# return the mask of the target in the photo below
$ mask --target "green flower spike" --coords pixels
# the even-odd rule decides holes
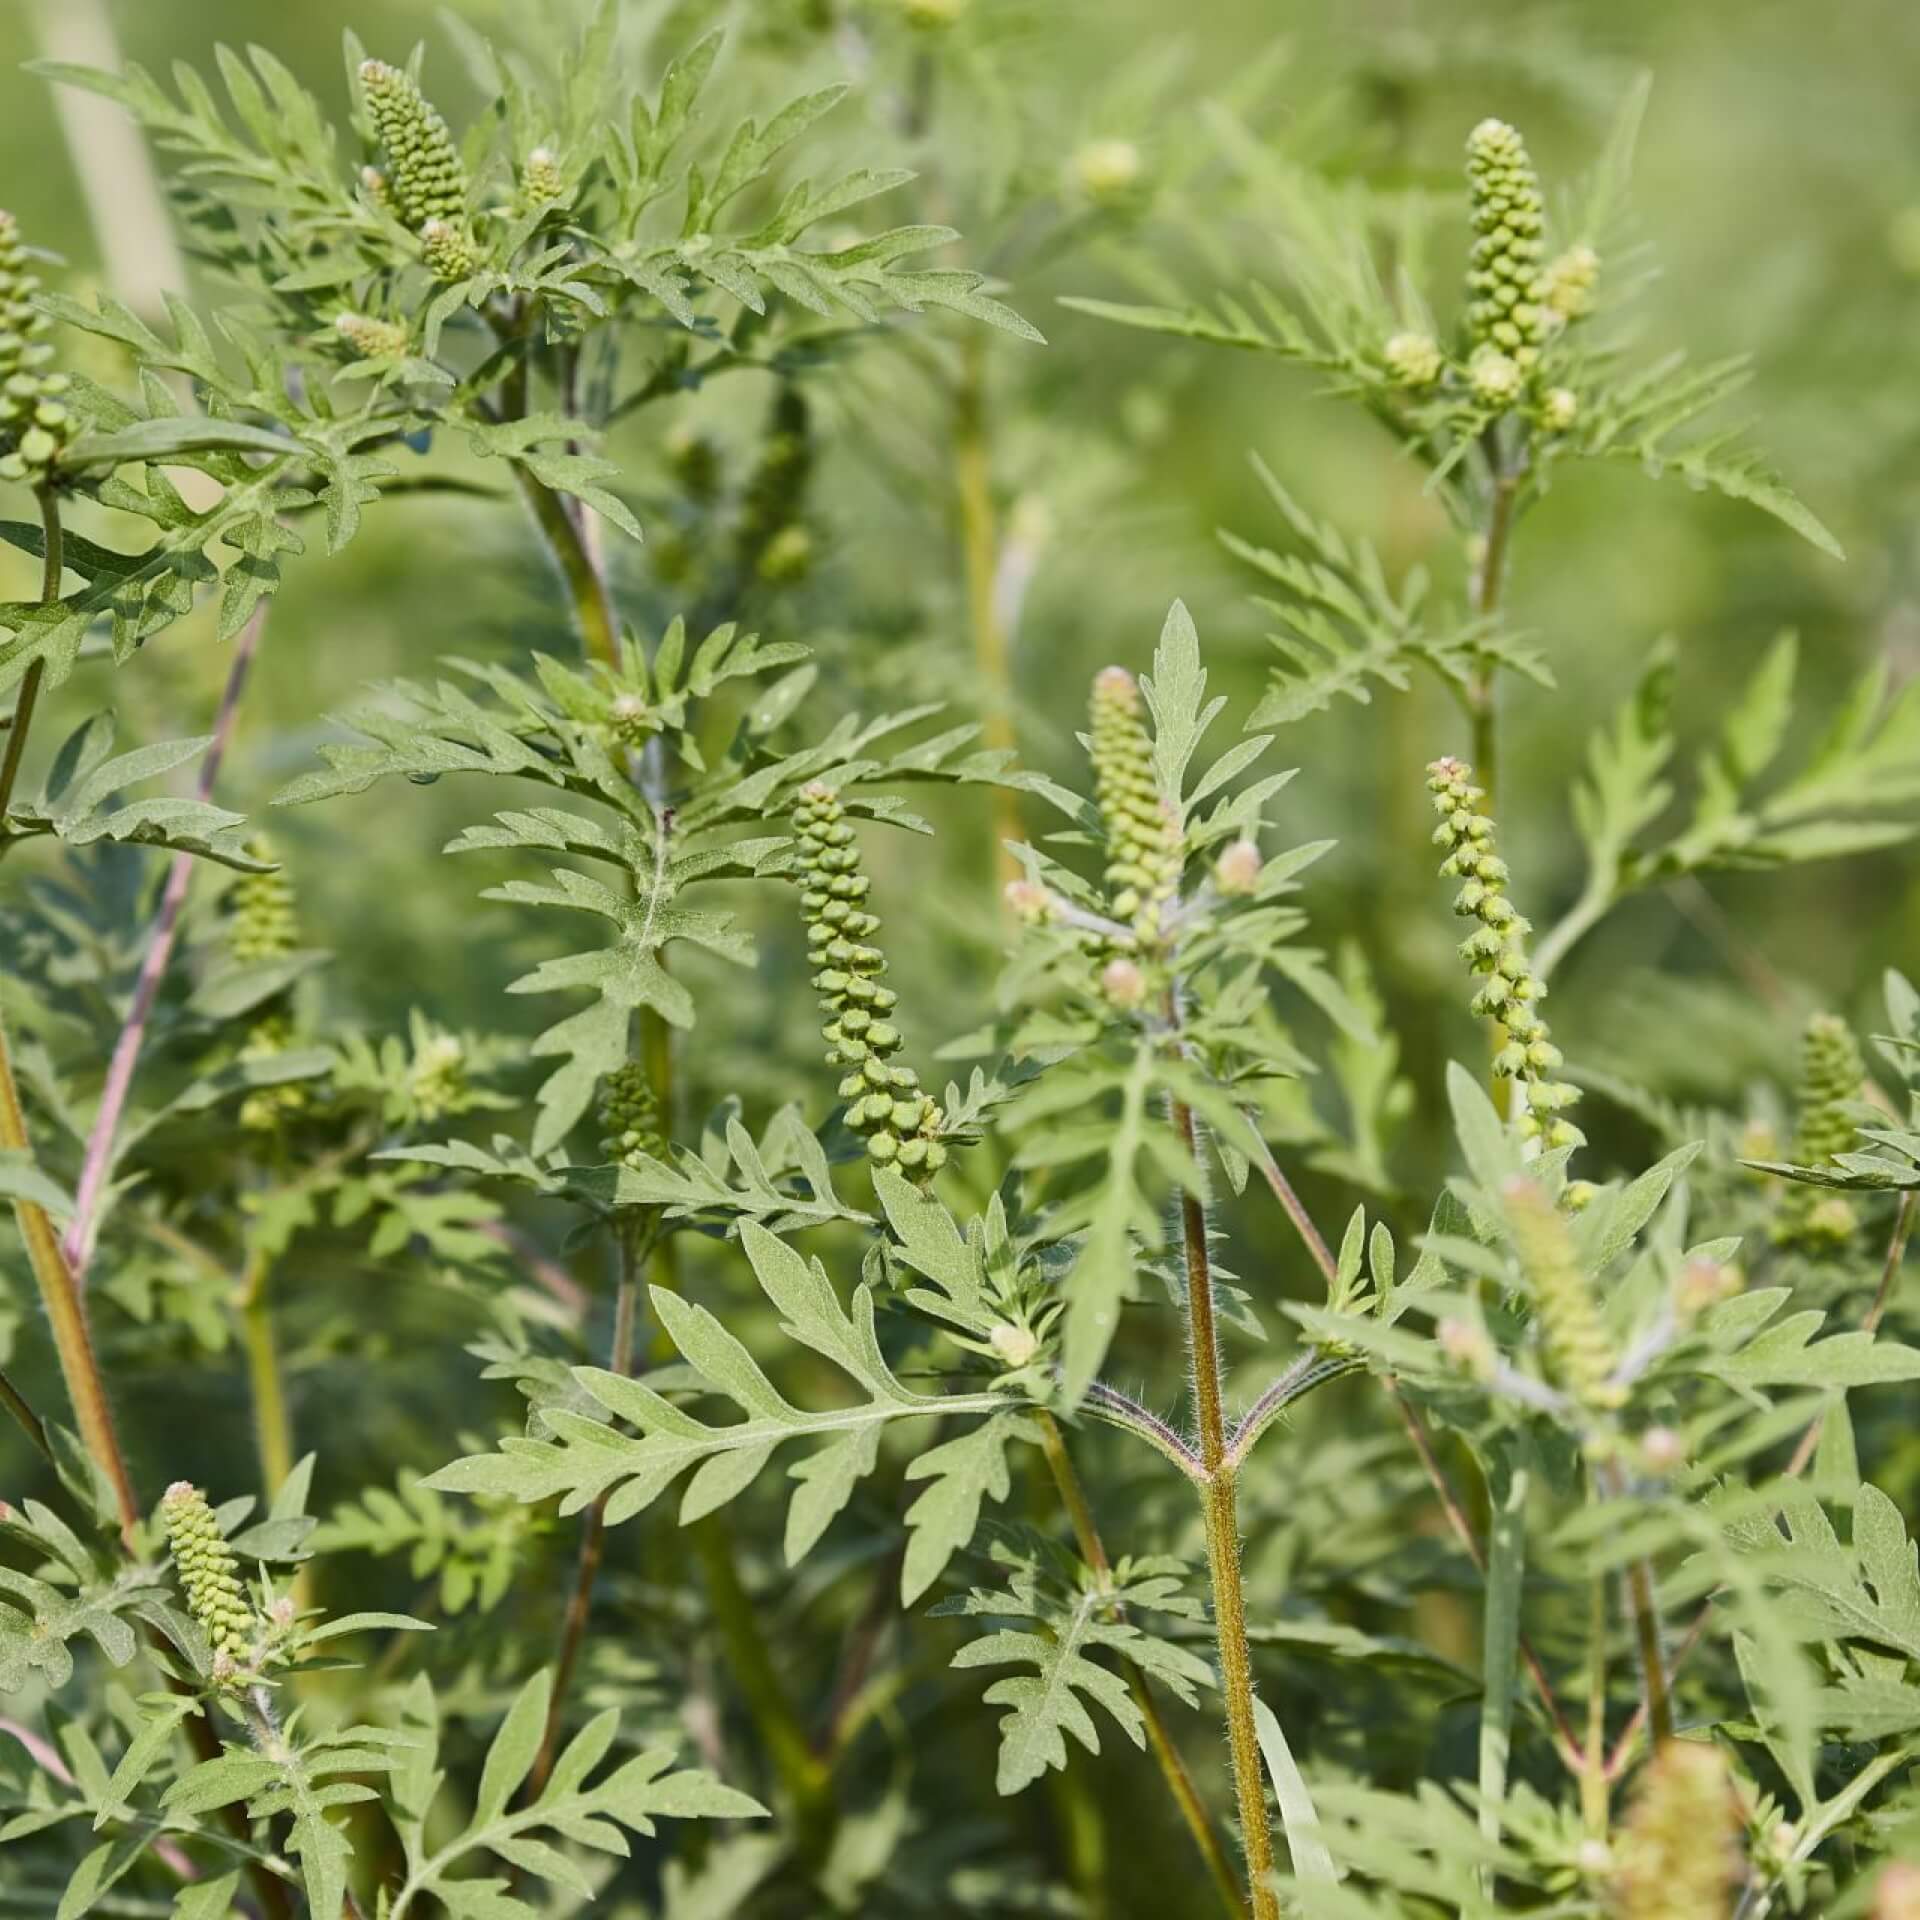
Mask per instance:
[[[1478,920],[1478,927],[1459,948],[1460,956],[1484,981],[1470,1004],[1473,1014],[1499,1021],[1506,1032],[1492,1071],[1521,1089],[1526,1103],[1519,1121],[1524,1134],[1552,1148],[1583,1145],[1584,1136],[1565,1114],[1579,1099],[1578,1089],[1552,1077],[1563,1061],[1537,1008],[1547,989],[1531,969],[1525,938],[1530,929],[1506,895],[1508,870],[1495,851],[1494,821],[1480,809],[1484,791],[1470,784],[1471,767],[1449,756],[1430,764],[1428,786],[1441,821],[1432,838],[1447,851],[1439,872],[1464,881],[1454,903],[1456,914]]]
[[[603,1136],[599,1145],[608,1161],[639,1172],[642,1158],[662,1158],[665,1144],[660,1130],[658,1100],[643,1063],[631,1060],[609,1072],[601,1087],[599,1114]]]
[[[1105,874],[1112,917],[1130,926],[1138,940],[1149,943],[1159,935],[1165,910],[1177,900],[1183,866],[1178,822],[1162,796],[1154,770],[1153,743],[1143,720],[1144,701],[1133,675],[1113,665],[1096,675],[1092,688],[1089,745],[1097,804],[1105,826],[1108,858]]]
[[[774,400],[758,456],[743,486],[736,534],[736,563],[742,576],[775,582],[798,577],[806,570],[810,541],[799,521],[814,462],[809,406],[797,386],[783,386]]]
[[[299,937],[296,896],[283,868],[242,875],[228,895],[227,949],[232,960],[240,966],[264,965],[284,958],[298,949]],[[239,1109],[240,1124],[251,1132],[270,1132],[308,1106],[309,1091],[298,1083],[259,1087],[246,1096]],[[284,995],[276,995],[250,1024],[239,1054],[243,1061],[267,1060],[287,1051],[295,1042],[294,1026]],[[249,851],[256,859],[271,859],[274,852],[263,835],[249,842]]]
[[[297,948],[299,931],[294,891],[283,868],[275,867],[267,871],[242,874],[228,896],[229,917],[227,939],[230,954],[236,963],[250,965],[283,958]],[[274,856],[266,838],[257,836],[249,844],[248,851],[255,859],[268,860]]]
[[[850,1069],[839,1085],[849,1126],[863,1136],[875,1163],[896,1165],[915,1178],[925,1179],[946,1162],[946,1148],[939,1138],[945,1119],[939,1104],[923,1091],[913,1068],[888,1063],[904,1042],[890,1017],[898,996],[878,982],[887,962],[873,940],[881,923],[863,904],[872,882],[860,872],[854,833],[836,792],[816,781],[800,791],[793,814],[800,841],[798,869],[815,985],[828,1017],[822,1032],[829,1045],[827,1063]]]
[[[458,223],[465,213],[466,183],[463,167],[446,124],[406,72],[378,60],[367,60],[359,69],[365,100],[389,162],[379,188],[405,225],[417,233],[431,222]]]
[[[1668,1740],[1646,1767],[1620,1841],[1615,1911],[1621,1920],[1726,1920],[1741,1868],[1738,1846],[1739,1809],[1723,1755],[1706,1740]]]
[[[1820,1013],[1811,1017],[1803,1033],[1798,1118],[1792,1157],[1797,1165],[1826,1168],[1856,1145],[1857,1128],[1847,1109],[1859,1101],[1866,1068],[1848,1025],[1835,1015]],[[1858,1232],[1858,1214],[1853,1202],[1844,1195],[1797,1183],[1788,1187],[1771,1230],[1775,1243],[1814,1253],[1836,1254],[1844,1250]]]
[[[63,400],[69,384],[67,377],[48,368],[54,351],[46,337],[53,322],[31,304],[40,284],[22,244],[14,215],[0,210],[0,478],[41,485],[76,426]]]
[[[240,1579],[236,1558],[223,1537],[203,1492],[187,1481],[177,1481],[167,1488],[160,1505],[160,1515],[188,1610],[204,1632],[216,1659],[224,1654],[230,1662],[249,1652],[257,1624]]]
[[[558,158],[548,147],[540,146],[529,152],[522,174],[521,185],[524,199],[529,206],[543,205],[558,200],[565,193],[565,181]]]
[[[1603,1321],[1591,1281],[1579,1262],[1568,1222],[1544,1187],[1529,1176],[1517,1175],[1505,1184],[1500,1195],[1514,1249],[1526,1274],[1548,1372],[1557,1386],[1589,1413],[1606,1413],[1619,1408],[1625,1395],[1613,1380],[1620,1359]]]
[[[335,318],[334,325],[336,331],[360,358],[391,358],[405,354],[410,344],[409,331],[404,325],[344,310]]]
[[[475,259],[471,244],[462,228],[450,220],[436,218],[426,221],[419,230],[423,256],[430,271],[441,281],[453,282],[465,279],[474,267]]]
[[[1544,211],[1540,187],[1522,139],[1515,129],[1499,119],[1486,119],[1473,130],[1466,145],[1471,217],[1476,237],[1470,252],[1468,330],[1474,345],[1492,347],[1512,360],[1522,373],[1534,364],[1548,327],[1539,302]]]

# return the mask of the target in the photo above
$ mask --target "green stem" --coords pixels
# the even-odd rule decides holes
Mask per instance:
[[[1188,1332],[1201,1459],[1207,1475],[1202,1497],[1210,1582],[1231,1762],[1254,1920],[1279,1920],[1280,1907],[1270,1884],[1275,1864],[1254,1701],[1253,1673],[1241,1570],[1235,1469],[1227,1460],[1220,1357],[1204,1204],[1195,1193],[1185,1191],[1181,1203],[1187,1289]],[[1200,1164],[1194,1115],[1184,1104],[1173,1105],[1174,1125],[1193,1164]]]
[[[598,1572],[603,1557],[609,1492],[601,1495],[591,1507],[583,1524],[574,1585],[563,1623],[547,1720],[528,1782],[527,1800],[537,1799],[544,1788],[556,1758],[566,1699],[588,1624]],[[616,1237],[616,1255],[619,1271],[608,1367],[620,1376],[631,1372],[639,1276],[645,1259],[635,1231],[623,1224]]]
[[[772,1766],[790,1802],[798,1833],[797,1845],[803,1860],[815,1865],[824,1857],[836,1820],[828,1766],[813,1749],[778,1672],[736,1567],[730,1541],[717,1515],[709,1515],[686,1528],[703,1571],[713,1618],[726,1654],[728,1670],[748,1708]]]
[[[985,343],[976,330],[963,346],[963,375],[955,399],[953,454],[955,490],[959,515],[970,632],[982,712],[981,744],[986,748],[1010,750],[1015,746],[1009,643],[998,605],[999,529],[992,495],[990,451],[986,420]],[[996,869],[1002,882],[1018,879],[1021,868],[1007,845],[1024,837],[1017,797],[1012,788],[996,785],[991,791]]]
[[[141,1512],[116,1430],[111,1404],[96,1355],[83,1299],[50,1217],[34,1202],[15,1200],[14,1213],[48,1319],[64,1381],[84,1446],[112,1486],[124,1538],[130,1540]],[[16,784],[43,674],[43,661],[35,659],[23,679],[0,768],[0,819],[4,819]],[[4,1017],[0,1015],[0,1149],[30,1155],[31,1145],[11,1058]],[[63,569],[63,538],[57,503],[50,489],[37,490],[45,540],[41,604],[57,602]]]
[[[580,528],[557,495],[516,463],[514,472],[571,600],[574,619],[586,654],[613,669],[619,664],[618,623],[607,582],[591,556]]]
[[[1636,1558],[1626,1566],[1624,1581],[1642,1677],[1647,1730],[1652,1750],[1656,1752],[1675,1732],[1674,1712],[1651,1575],[1646,1560]],[[1618,1473],[1610,1469],[1596,1474],[1596,1486],[1610,1498],[1622,1498],[1626,1489]]]
[[[295,1441],[281,1362],[265,1287],[266,1263],[257,1259],[245,1281],[238,1304],[238,1317],[254,1420],[259,1469],[264,1490],[270,1500],[291,1474],[295,1461]]]
[[[1150,1746],[1169,1792],[1185,1822],[1228,1914],[1244,1920],[1248,1910],[1239,1888],[1230,1859],[1182,1756],[1176,1747],[1146,1675],[1133,1660],[1125,1658],[1121,1664],[1135,1703],[1143,1717]],[[1062,1430],[1051,1412],[1043,1410],[1037,1416],[1042,1449],[1084,1561],[1104,1583],[1111,1578],[1111,1566],[1082,1483],[1067,1448]]]
[[[1587,1837],[1605,1842],[1609,1823],[1610,1784],[1606,1738],[1607,1644],[1609,1617],[1606,1576],[1598,1574],[1591,1583],[1588,1665],[1587,1729],[1580,1789],[1584,1829]]]

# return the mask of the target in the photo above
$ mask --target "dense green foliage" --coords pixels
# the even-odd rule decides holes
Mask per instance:
[[[1574,33],[1471,7],[1429,33],[1263,45],[1224,13],[1192,67],[1158,41],[1113,60],[1128,20],[986,0],[666,7],[583,0],[549,20],[369,9],[329,69],[303,16],[280,41],[180,61],[164,6],[113,70],[76,63],[50,14],[19,124],[57,100],[88,205],[0,216],[0,1376],[0,1913],[329,1920],[972,1914],[1693,1918],[1920,1913],[1920,1600],[1909,1233],[1920,1187],[1920,1012],[1907,908],[1920,791],[1902,378],[1890,341],[1920,268],[1915,210],[1752,211],[1768,243],[1679,266],[1686,295],[1785,249],[1820,297],[1674,302],[1651,267],[1689,228],[1660,86]]]

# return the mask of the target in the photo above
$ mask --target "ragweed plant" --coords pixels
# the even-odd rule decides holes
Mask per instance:
[[[1166,112],[1179,69],[1155,47],[1092,90],[1041,74],[1046,23],[983,3],[750,9],[734,48],[609,1],[525,48],[458,26],[422,56],[345,43],[344,119],[262,48],[199,76],[51,72],[128,108],[161,148],[216,309],[76,301],[11,222],[0,223],[0,477],[28,516],[0,523],[41,590],[0,607],[0,1185],[19,1227],[0,1302],[0,1394],[23,1448],[0,1507],[0,1899],[47,1912],[513,1920],[590,1906],[639,1916],[1220,1911],[1243,1920],[1890,1912],[1908,1898],[1920,1730],[1920,1577],[1893,1487],[1913,1477],[1894,1393],[1920,1378],[1903,1275],[1920,1166],[1920,996],[1890,975],[1885,1033],[1819,1014],[1788,1064],[1809,993],[1748,945],[1701,877],[1897,848],[1920,794],[1920,705],[1871,671],[1811,748],[1795,737],[1796,643],[1766,651],[1683,774],[1673,651],[1653,645],[1569,784],[1585,873],[1559,872],[1525,757],[1501,759],[1503,698],[1550,704],[1554,644],[1521,634],[1504,591],[1550,478],[1620,455],[1759,505],[1824,548],[1831,537],[1754,457],[1690,424],[1737,376],[1641,359],[1618,314],[1641,280],[1620,229],[1637,89],[1585,194],[1551,193],[1514,124],[1480,119],[1450,199],[1266,115],[1267,67],[1199,116]],[[1286,287],[1208,310],[1081,308],[1318,367],[1417,465],[1460,540],[1404,577],[1272,483],[1287,550],[1240,544],[1283,628],[1270,684],[1175,601],[1154,645],[1132,600],[1155,547],[1104,582],[1079,537],[1178,425],[1176,357],[1095,424],[1019,315],[1034,280],[1224,258],[1248,217],[1285,240]],[[394,671],[285,746],[272,839],[212,798],[284,565],[411,513],[423,495],[498,556],[523,520],[549,565],[500,622],[435,619]],[[1636,896],[1731,951],[1750,1072],[1698,1110],[1607,1062],[1657,1020],[1593,995],[1570,957]],[[1343,869],[1299,823],[1329,784],[1324,712],[1420,670],[1459,708],[1405,706],[1381,751],[1408,834],[1364,827],[1385,905],[1335,949]],[[135,654],[209,626],[234,652],[210,735],[120,750],[108,716],[45,721],[116,667],[179,699]],[[415,829],[448,831],[453,890],[417,888],[437,940],[382,968],[410,906],[375,885]],[[763,74],[831,59],[867,75],[863,123],[834,84],[766,104]],[[406,528],[408,570],[449,596],[466,566]]]

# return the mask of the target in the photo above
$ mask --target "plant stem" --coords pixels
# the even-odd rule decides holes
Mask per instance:
[[[574,617],[586,654],[611,668],[618,664],[618,623],[606,581],[594,563],[580,531],[558,496],[516,463],[515,474],[572,602]]]
[[[1584,1829],[1588,1838],[1605,1841],[1609,1821],[1609,1782],[1606,1740],[1607,1638],[1609,1619],[1606,1578],[1600,1574],[1591,1583],[1588,1665],[1587,1729],[1580,1789]]]
[[[1130,1659],[1122,1659],[1123,1672],[1146,1727],[1149,1743],[1170,1793],[1195,1842],[1227,1912],[1243,1920],[1248,1911],[1229,1858],[1190,1773],[1171,1736],[1145,1673]],[[1050,1411],[1042,1410],[1037,1417],[1042,1449],[1084,1561],[1104,1583],[1111,1578],[1111,1564],[1059,1424]]]
[[[130,1542],[140,1513],[80,1294],[49,1215],[35,1203],[16,1199],[14,1212],[46,1313],[82,1442],[112,1488],[124,1538]],[[0,819],[4,819],[18,775],[42,676],[42,661],[36,659],[24,676],[0,773]],[[12,1064],[4,1017],[0,1014],[0,1149],[30,1155],[31,1145]],[[57,502],[49,489],[38,491],[44,537],[42,605],[57,602],[62,571],[63,545]]]
[[[998,522],[992,495],[989,441],[986,426],[986,345],[979,333],[969,333],[963,347],[963,373],[955,398],[953,459],[974,667],[978,680],[983,719],[981,741],[987,749],[1011,750],[1015,745],[1008,637],[998,601],[1000,546]],[[1002,882],[1018,879],[1020,868],[1006,843],[1023,838],[1017,797],[1011,789],[996,785],[992,790],[996,872]]]
[[[1673,1737],[1675,1728],[1672,1700],[1651,1576],[1646,1561],[1637,1558],[1627,1565],[1624,1580],[1642,1676],[1647,1728],[1654,1750]],[[1616,1470],[1604,1469],[1596,1473],[1596,1487],[1610,1498],[1624,1497],[1625,1487]]]
[[[1393,1403],[1452,1531],[1478,1571],[1486,1575],[1486,1555],[1415,1409],[1394,1380],[1385,1380],[1382,1384]],[[1337,1281],[1337,1261],[1259,1132],[1250,1126],[1258,1165],[1325,1279]],[[1523,1632],[1517,1644],[1538,1695],[1555,1728],[1557,1752],[1577,1776],[1583,1769],[1582,1752],[1536,1650]]]
[[[1208,1477],[1201,1497],[1231,1762],[1254,1920],[1279,1920],[1280,1908],[1270,1884],[1275,1865],[1254,1702],[1253,1674],[1241,1571],[1235,1468],[1227,1460],[1220,1359],[1204,1204],[1197,1194],[1183,1190],[1181,1208],[1187,1289],[1187,1322],[1200,1454]],[[1194,1166],[1200,1165],[1195,1123],[1189,1107],[1173,1104],[1174,1126]]]
[[[268,1263],[258,1255],[250,1262],[237,1297],[236,1305],[254,1419],[259,1467],[264,1490],[270,1501],[292,1472],[295,1461],[294,1437],[284,1378],[266,1290]]]
[[[129,1095],[149,1021],[174,948],[194,868],[194,856],[183,852],[172,860],[142,961],[132,1001],[112,1053],[98,1108],[88,1136],[81,1175],[76,1190],[76,1207],[62,1244],[78,1285],[84,1289],[94,1250],[100,1205],[113,1163],[115,1137]],[[266,622],[269,601],[263,600],[238,636],[210,742],[197,779],[197,798],[208,801],[232,732],[254,654]]]
[[[4,825],[19,773],[44,674],[44,657],[36,657],[25,670],[11,719],[4,755],[0,757],[0,857],[4,856],[8,842]],[[43,561],[40,605],[50,606],[57,602],[63,573],[64,541],[57,501],[50,488],[36,489],[43,536]]]
[[[594,1588],[604,1551],[605,1513],[610,1491],[594,1501],[583,1524],[574,1585],[565,1614],[546,1724],[529,1778],[526,1798],[536,1800],[545,1786],[557,1754],[566,1698],[590,1617]],[[621,1376],[631,1372],[638,1286],[644,1258],[632,1232],[624,1226],[616,1234],[617,1285],[614,1322],[609,1351],[609,1370]]]
[[[728,1669],[749,1709],[769,1759],[792,1804],[801,1856],[815,1865],[823,1857],[836,1820],[829,1784],[829,1769],[813,1749],[783,1685],[734,1562],[730,1541],[713,1514],[685,1528],[703,1568],[714,1622],[726,1652]]]

